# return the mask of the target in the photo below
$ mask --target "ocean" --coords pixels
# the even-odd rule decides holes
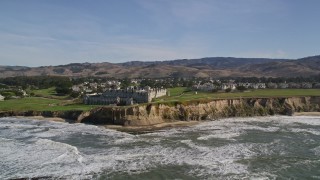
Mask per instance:
[[[0,118],[0,179],[30,178],[51,179],[178,179],[310,179],[320,179],[320,116],[271,116],[269,117],[233,118],[211,121],[207,121],[191,127],[183,127],[173,128],[142,134],[132,134],[103,128],[99,126],[83,124],[73,124],[41,120],[33,120],[22,118]]]

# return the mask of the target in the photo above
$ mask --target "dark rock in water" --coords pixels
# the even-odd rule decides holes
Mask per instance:
[[[290,109],[287,109],[285,114],[289,116],[293,116],[294,114],[294,110]]]

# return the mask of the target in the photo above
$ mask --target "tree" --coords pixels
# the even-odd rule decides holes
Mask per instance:
[[[55,89],[57,94],[60,95],[66,95],[71,93],[72,91],[71,87],[72,85],[70,81],[62,81],[58,83],[57,84],[56,89]]]
[[[229,93],[229,91],[230,93],[232,89],[231,88],[227,88],[226,90],[225,88],[225,92]]]
[[[248,89],[244,86],[237,86],[237,90],[242,91],[244,91]]]
[[[80,93],[78,92],[73,91],[70,93],[70,97],[76,98],[80,96]]]
[[[129,87],[131,83],[130,79],[126,78],[122,80],[121,83],[121,88],[124,89],[128,87],[128,85]]]

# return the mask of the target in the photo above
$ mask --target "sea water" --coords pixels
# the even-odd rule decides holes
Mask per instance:
[[[136,135],[103,128],[98,126],[82,124],[72,124],[40,120],[30,120],[22,118],[0,118],[0,179],[29,178],[54,179],[200,179],[320,179],[320,117],[304,116],[295,117],[281,116],[273,116],[270,117],[234,118],[204,122],[191,127],[175,128],[167,129],[150,133]]]

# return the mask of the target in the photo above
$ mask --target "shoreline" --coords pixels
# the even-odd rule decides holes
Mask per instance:
[[[52,117],[36,116],[13,116],[11,117],[23,118],[33,120],[44,120],[58,122],[68,122],[68,120],[63,118],[56,117]]]
[[[176,128],[190,127],[199,124],[203,122],[209,121],[211,120],[204,120],[202,121],[174,121],[161,123],[152,125],[148,125],[142,126],[143,125],[137,126],[132,126],[112,125],[109,124],[105,125],[99,124],[95,126],[105,127],[103,128],[134,134],[141,134],[148,133],[165,129]],[[55,117],[34,116],[12,116],[18,118],[23,118],[33,120],[43,120],[56,122],[69,123],[78,123],[63,118]],[[320,116],[320,112],[296,112],[291,115],[293,116]],[[90,125],[95,125],[93,124],[87,124]],[[82,123],[85,124],[87,123]]]
[[[300,113],[300,111],[313,112],[311,115],[319,115],[315,112],[320,112],[320,96],[304,97],[272,98],[247,98],[225,99],[218,100],[214,99],[182,101],[177,102],[155,103],[140,104],[136,106],[118,106],[114,107],[104,106],[100,106],[87,111],[81,110],[76,110],[64,111],[60,110],[52,111],[0,111],[0,117],[19,116],[32,118],[41,120],[45,118],[54,121],[73,123],[83,123],[104,126],[107,128],[125,131],[131,130],[138,131],[147,131],[155,129],[161,129],[169,127],[183,126],[187,126],[199,121],[232,117],[245,117],[260,116],[277,115],[275,114],[292,116],[293,115],[310,115],[310,113]]]
[[[171,122],[166,122],[152,125],[138,126],[132,126],[112,125],[92,124],[82,123],[80,124],[94,125],[106,128],[106,129],[110,129],[118,131],[130,133],[135,134],[140,134],[152,132],[170,128],[190,127],[194,125],[196,125],[205,121],[173,121]],[[11,117],[18,118],[22,118],[30,120],[36,120],[43,121],[41,120],[49,121],[65,123],[78,123],[80,122],[75,122],[67,120],[67,119],[56,117],[33,116],[32,116],[13,116]]]
[[[295,112],[294,111],[293,116],[320,116],[320,112]]]
[[[119,131],[124,132],[135,134],[140,134],[152,132],[161,130],[166,129],[175,128],[190,127],[201,123],[206,121],[174,121],[172,122],[166,122],[153,125],[139,126],[131,126],[113,125],[101,125],[104,127],[108,129],[111,129]]]

